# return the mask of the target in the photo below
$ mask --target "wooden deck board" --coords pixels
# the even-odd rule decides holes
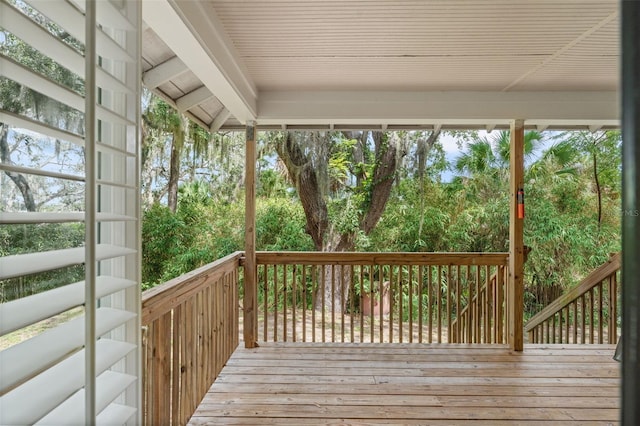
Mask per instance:
[[[504,346],[403,344],[322,344],[278,343],[252,349],[238,348],[190,420],[190,425],[217,424],[464,424],[472,425],[539,424],[617,424],[619,415],[619,365],[611,359],[615,347],[611,345],[528,345],[523,353],[511,352]]]

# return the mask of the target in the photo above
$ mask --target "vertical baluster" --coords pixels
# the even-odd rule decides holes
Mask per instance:
[[[589,341],[592,345],[594,342],[594,292],[592,287],[589,291],[589,332],[590,330],[589,337]]]
[[[597,286],[598,302],[598,344],[603,344],[603,286],[601,281]]]
[[[361,265],[360,268],[360,283],[359,281],[360,289],[360,343],[364,342],[364,335],[365,331],[364,322],[364,303],[363,299],[364,291],[364,275],[365,265]],[[369,276],[371,276],[371,272],[369,268]]]
[[[292,265],[292,341],[296,343],[297,329],[296,325],[297,319],[296,311],[297,299],[297,287],[296,283],[297,279],[297,264]]]
[[[345,265],[339,265],[338,269],[340,281],[341,306],[339,306],[340,321],[341,329],[341,342],[344,342],[345,332],[344,334],[345,326],[345,311],[347,304],[344,298],[348,296],[345,293],[345,285],[344,281],[345,275]]]
[[[327,273],[326,270],[326,265],[322,264],[321,268],[322,276],[318,278],[323,281],[319,284],[323,290],[322,293],[321,300],[322,304],[321,308],[321,322],[322,342],[324,343],[326,340],[326,300],[325,291],[327,283],[326,282]]]
[[[356,270],[354,265],[350,265],[350,284],[349,289],[350,297],[349,295],[350,305],[350,342],[353,343],[355,342],[354,327],[355,297],[355,291],[357,278],[356,275]]]
[[[172,423],[177,424],[180,422],[180,385],[180,353],[179,349],[181,343],[180,341],[183,337],[180,333],[180,325],[182,305],[178,305],[173,310],[171,317],[171,333],[172,337],[170,346],[172,351],[171,358],[171,371],[172,375],[171,382],[171,417]]]
[[[563,311],[561,308],[558,312],[559,318],[559,325],[558,327],[559,339],[558,343],[562,344],[563,342],[564,344],[563,337]]]
[[[427,307],[428,323],[428,343],[432,343],[433,339],[433,305],[434,301],[433,294],[433,289],[432,266],[427,264],[427,291],[428,303]]]
[[[482,326],[481,330],[483,337],[483,343],[488,343],[489,339],[488,336],[489,336],[488,332],[489,328],[488,323],[489,313],[489,299],[490,283],[489,285],[490,277],[490,269],[488,265],[485,265],[484,269],[484,273],[485,271],[482,287],[482,302],[481,306],[482,310]]]
[[[473,343],[473,321],[474,295],[474,291],[473,287],[474,283],[472,277],[471,269],[471,265],[467,265],[466,272],[466,280],[468,292],[468,298],[466,308],[467,312],[466,317],[467,318],[465,330],[466,330],[466,343]]]
[[[379,314],[379,341],[380,343],[384,342],[384,328],[383,317],[382,300],[384,288],[383,283],[385,279],[384,269],[384,265],[379,265],[379,278],[378,282],[380,299],[379,301],[380,305]],[[373,294],[372,296],[372,313],[373,311]]]
[[[609,334],[611,335],[609,344],[616,344],[618,339],[617,332],[617,322],[618,310],[617,299],[618,301],[617,292],[617,274],[613,273],[610,277],[610,283],[611,288],[610,293],[610,310],[611,312],[610,317],[610,321],[611,325]]]
[[[505,331],[506,327],[505,328],[506,317],[504,307],[505,296],[505,292],[504,287],[506,282],[505,277],[506,270],[504,266],[500,265],[496,267],[496,275],[497,297],[497,322],[496,326],[497,330],[497,333],[499,337],[497,341],[499,343],[505,343],[507,339]]]
[[[418,343],[423,343],[423,293],[424,265],[417,265],[418,277],[418,291],[417,289],[418,295]]]
[[[455,303],[456,301],[455,307],[456,325],[455,329],[456,339],[457,342],[462,342],[461,333],[462,329],[461,328],[461,275],[461,266],[457,265],[455,269],[456,273],[455,274]]]
[[[312,330],[312,342],[316,342],[316,321],[317,293],[318,269],[317,265],[312,265],[311,268],[312,277],[311,278],[312,286],[311,284],[312,296],[312,322],[311,326]],[[322,307],[324,310],[324,303],[322,303]]]
[[[563,308],[563,310],[565,317],[565,343],[570,343],[570,316],[569,307],[567,306]]]
[[[545,339],[545,343],[548,344],[550,343],[550,323],[548,319],[547,319],[544,324],[545,324],[545,335],[546,335]]]
[[[287,277],[287,265],[282,265],[283,279],[282,281],[283,285],[283,311],[282,309],[283,315],[283,341],[286,342],[287,340],[287,330],[288,332],[287,323],[288,312],[287,307],[287,288],[288,284]]]
[[[393,265],[389,265],[389,297],[390,301],[389,320],[389,343],[393,343],[393,323],[394,301],[395,297],[394,286],[394,282]],[[380,305],[380,311],[383,312],[384,308],[383,298],[381,296]]]
[[[274,294],[274,342],[278,342],[278,324],[279,320],[278,315],[278,298],[279,294],[278,285],[278,265],[273,265],[273,272]]]
[[[374,316],[374,300],[373,300],[375,284],[375,271],[377,270],[379,271],[378,267],[371,265],[370,270],[370,295],[369,300],[370,308],[369,312],[370,322],[371,335],[370,339],[372,344],[375,340],[375,332],[374,323],[375,325]],[[380,275],[377,276],[380,278]]]
[[[481,273],[481,269],[479,265],[476,265],[475,269],[476,273],[475,284],[474,282],[475,292],[475,302],[473,308],[473,336],[472,343],[481,343],[480,330],[481,301],[480,287]]]
[[[489,266],[487,266],[487,321],[485,325],[487,338],[485,343],[493,343],[492,337],[494,325],[493,321],[495,314],[495,298],[494,300],[495,293],[495,281],[491,277],[491,270]]]
[[[330,302],[331,308],[331,341],[335,343],[335,309],[336,307],[334,302],[336,298],[335,297],[336,286],[335,271],[335,265],[331,265],[331,272],[330,276],[331,282],[331,304]]]
[[[577,301],[573,301],[575,302],[572,302],[573,310],[573,341],[572,343],[576,344],[578,341],[578,312]]]
[[[264,264],[263,267],[263,301],[264,308],[263,309],[263,341],[267,342],[268,338],[268,322],[269,322],[268,318],[269,314],[268,305],[268,296],[269,292],[267,275],[268,277],[268,271],[267,264]]]
[[[451,342],[452,330],[452,270],[452,266],[448,264],[447,270],[446,283],[447,281],[446,310],[447,334],[447,342]]]
[[[442,344],[442,296],[441,298],[442,292],[441,290],[442,286],[442,266],[437,264],[437,281],[435,287],[436,292],[437,314],[437,323],[438,335],[437,342]]]
[[[404,289],[402,276],[403,274],[403,266],[399,264],[398,268],[397,279],[397,283],[396,290],[397,288],[398,308],[399,340],[401,344],[403,341],[403,316],[404,314],[403,309]],[[390,324],[390,327],[393,327],[393,324]]]
[[[301,278],[302,284],[302,342],[306,342],[306,326],[307,318],[306,320],[307,302],[307,282],[306,275],[307,265],[301,265],[302,269],[302,274]]]
[[[409,343],[413,343],[413,327],[414,305],[414,301],[413,270],[413,265],[408,265],[409,271],[408,279],[409,281],[409,339]],[[417,297],[418,303],[419,303],[421,297]]]
[[[586,319],[585,317],[586,313],[585,296],[583,295],[578,299],[580,300],[581,308],[580,312],[581,320],[581,342],[582,344],[586,343]]]

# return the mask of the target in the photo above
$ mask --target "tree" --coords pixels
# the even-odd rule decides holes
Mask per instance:
[[[82,114],[75,110],[35,91],[5,78],[0,78],[0,108],[78,134],[82,134]],[[85,93],[82,79],[48,57],[8,32],[2,31],[3,42],[0,46],[0,53],[46,76],[80,94]],[[55,155],[51,156],[44,155],[39,143],[33,145],[34,137],[25,136],[13,129],[6,123],[0,122],[0,156],[2,163],[9,165],[24,164],[12,157],[21,147],[25,147],[26,155],[22,155],[33,168],[42,168],[60,157],[62,140],[55,140]],[[4,172],[16,186],[24,200],[24,208],[28,211],[36,211],[38,207],[50,201],[67,196],[74,191],[74,184],[64,182],[57,186],[58,190],[53,193],[42,180],[31,175],[28,179],[24,174],[6,169]],[[53,23],[46,20],[25,4],[16,4],[18,9],[43,25],[54,37],[58,37],[75,49],[81,50],[81,45]],[[40,188],[34,189],[34,185]]]
[[[13,172],[5,169],[5,174],[12,180],[21,193],[23,198],[26,210],[32,212],[37,209],[32,190],[26,178],[20,173]],[[0,158],[3,164],[12,165],[8,141],[8,136],[9,132],[8,125],[0,122]]]
[[[597,217],[598,229],[600,229],[603,219],[603,191],[619,191],[620,181],[620,168],[618,168],[620,152],[621,136],[619,131],[603,131],[593,132],[582,131],[578,132],[564,133],[557,137],[564,138],[569,143],[573,144],[578,149],[586,153],[590,158],[591,173],[593,178],[594,188],[597,199],[596,209]]]
[[[302,204],[306,220],[306,232],[311,236],[316,250],[329,251],[353,251],[359,237],[369,235],[381,218],[395,182],[398,170],[403,156],[401,136],[396,132],[303,133],[287,132],[275,146],[279,156],[284,163]],[[331,291],[330,277],[326,276],[320,280],[317,300],[323,300],[320,294],[324,293],[325,307],[330,310],[340,311],[344,309],[349,291],[348,284],[343,293]],[[347,268],[339,268],[336,272],[345,276],[344,283],[350,283]]]
[[[169,168],[167,188],[168,198],[168,206],[171,212],[175,213],[177,208],[178,201],[178,186],[180,175],[180,166],[182,150],[184,146],[187,128],[186,118],[158,97],[153,97],[146,113],[143,119],[146,126],[160,133],[160,136],[167,134],[171,137]]]

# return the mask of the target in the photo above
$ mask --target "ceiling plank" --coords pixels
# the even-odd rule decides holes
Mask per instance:
[[[615,10],[595,25],[590,28],[568,43],[548,57],[537,66],[532,68],[522,75],[513,81],[502,90],[506,91],[510,90],[526,79],[560,58],[572,48],[599,30],[617,19],[619,11]]]

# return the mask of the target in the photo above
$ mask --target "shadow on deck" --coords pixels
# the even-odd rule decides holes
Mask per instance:
[[[526,345],[524,352],[512,352],[502,345],[406,344],[263,343],[258,349],[237,348],[189,421],[191,425],[216,424],[419,424],[442,425],[463,424],[486,425],[519,424],[617,424],[619,420],[620,365],[612,360],[615,345]]]

